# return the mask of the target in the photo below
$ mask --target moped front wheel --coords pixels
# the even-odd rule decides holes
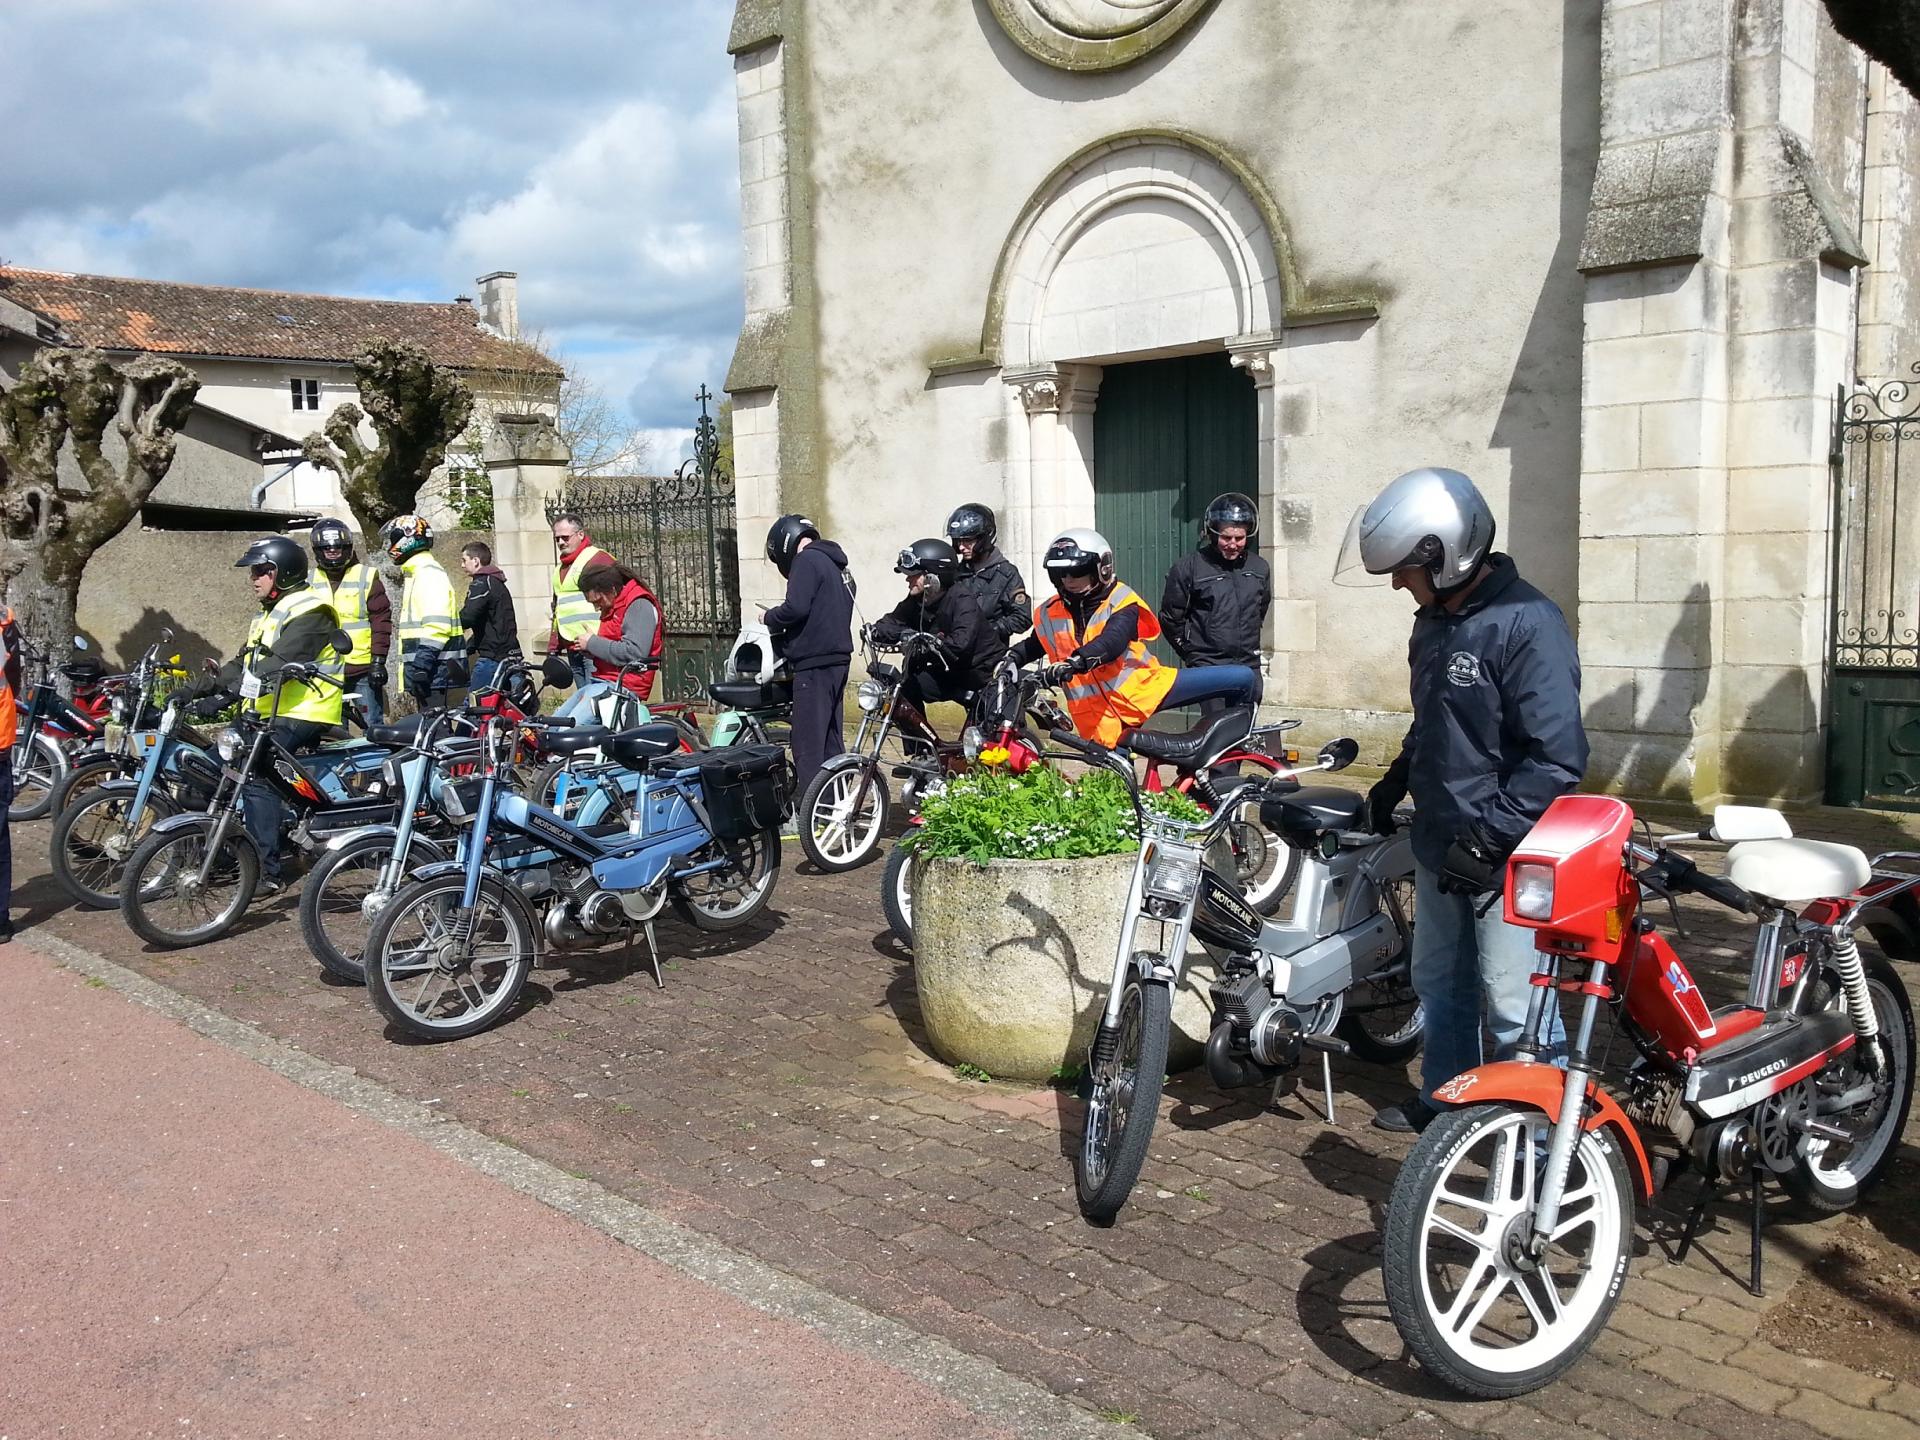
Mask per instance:
[[[49,837],[49,865],[56,882],[81,906],[103,910],[119,905],[124,867],[158,821],[179,812],[178,803],[157,787],[152,787],[137,819],[132,812],[139,782],[125,779],[92,786],[73,803],[57,813]]]
[[[98,786],[117,779],[137,779],[136,769],[117,757],[96,754],[73,763],[55,786],[50,809],[56,817]]]
[[[493,879],[483,879],[472,912],[461,911],[464,876],[454,873],[413,882],[402,889],[375,920],[363,955],[367,992],[376,1010],[399,1031],[421,1040],[455,1040],[482,1032],[506,1018],[517,1001],[538,955],[535,922],[524,901]]]
[[[689,858],[697,862],[725,859],[726,864],[673,882],[668,897],[676,913],[697,929],[712,932],[730,931],[751,922],[770,900],[782,862],[781,843],[777,829],[769,829],[745,840],[717,841]]]
[[[853,869],[871,859],[880,844],[889,806],[889,791],[876,763],[861,760],[824,766],[810,783],[799,805],[798,830],[801,846],[809,861],[830,874]]]
[[[351,841],[325,853],[307,877],[300,892],[299,915],[302,936],[311,954],[327,973],[350,984],[364,984],[363,956],[374,922],[407,879],[407,871],[447,856],[443,848],[417,835],[412,838],[406,862],[392,887],[383,887],[380,882],[393,854],[394,835],[382,832]]]
[[[9,822],[23,822],[43,818],[52,809],[55,790],[70,768],[66,755],[52,737],[42,732],[21,739],[12,749],[13,798],[8,807]]]
[[[127,925],[138,937],[159,949],[175,949],[209,943],[226,935],[247,911],[259,883],[259,858],[235,824],[208,861],[215,824],[209,823],[153,834],[133,852],[121,880],[120,903]]]
[[[891,931],[896,939],[909,950],[913,949],[912,900],[913,855],[909,848],[896,844],[890,853],[883,872],[882,887],[883,908]]]
[[[1423,1367],[1454,1391],[1483,1398],[1507,1398],[1542,1388],[1576,1363],[1606,1325],[1625,1279],[1632,1241],[1632,1196],[1626,1162],[1614,1137],[1604,1129],[1584,1131],[1576,1144],[1553,1236],[1537,1258],[1528,1249],[1530,1219],[1543,1179],[1552,1126],[1545,1113],[1497,1102],[1445,1112],[1430,1124],[1402,1166],[1389,1201],[1383,1251],[1383,1274],[1390,1313],[1399,1332]]]
[[[1164,1085],[1171,1019],[1171,993],[1166,982],[1129,978],[1120,1005],[1117,1039],[1112,1059],[1095,1069],[1076,1171],[1079,1205],[1084,1218],[1099,1224],[1110,1224],[1133,1190],[1147,1153]]]

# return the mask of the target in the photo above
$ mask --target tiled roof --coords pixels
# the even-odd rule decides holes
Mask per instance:
[[[176,355],[349,362],[375,339],[407,340],[421,347],[436,363],[464,369],[537,369],[558,375],[560,367],[533,349],[505,341],[478,326],[475,310],[465,303],[383,301],[67,273],[0,266],[0,294],[55,321],[73,343],[107,349]]]

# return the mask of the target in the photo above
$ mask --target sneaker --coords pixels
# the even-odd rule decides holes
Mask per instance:
[[[258,900],[274,897],[282,893],[286,888],[286,884],[281,878],[262,875],[257,882],[254,898]]]
[[[1437,1109],[1416,1093],[1397,1105],[1386,1107],[1375,1114],[1371,1123],[1374,1128],[1394,1133],[1418,1133],[1423,1131],[1438,1114]]]

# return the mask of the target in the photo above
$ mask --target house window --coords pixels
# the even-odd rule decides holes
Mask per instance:
[[[316,379],[292,378],[289,382],[293,410],[317,411],[320,407],[320,382]]]

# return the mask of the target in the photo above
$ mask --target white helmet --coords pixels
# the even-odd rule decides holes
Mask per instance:
[[[1368,584],[1407,566],[1423,566],[1429,571],[1436,594],[1444,597],[1470,582],[1492,550],[1496,523],[1484,498],[1466,475],[1453,469],[1429,467],[1402,474],[1353,516],[1334,572],[1337,584]]]
[[[1112,546],[1098,531],[1085,527],[1076,527],[1061,532],[1050,542],[1042,563],[1058,591],[1067,576],[1094,576],[1095,583],[1091,593],[1102,597],[1115,581],[1115,567]]]

